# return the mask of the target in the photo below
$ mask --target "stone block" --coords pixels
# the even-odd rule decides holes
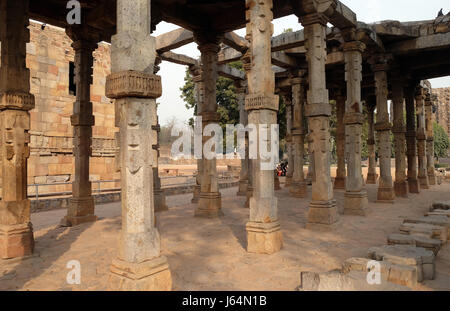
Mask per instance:
[[[279,251],[283,246],[283,239],[281,230],[279,222],[266,223],[248,222],[246,226],[247,234],[247,251],[251,253],[267,254],[271,254]]]
[[[442,245],[442,241],[438,239],[434,239],[430,238],[420,235],[414,235],[396,234],[392,234],[388,236],[387,241],[389,245],[410,245],[424,248],[431,251],[436,255],[439,251]]]
[[[3,259],[17,258],[31,255],[34,250],[34,244],[33,231],[31,223],[24,223],[26,224],[8,225],[0,225],[0,258]]]

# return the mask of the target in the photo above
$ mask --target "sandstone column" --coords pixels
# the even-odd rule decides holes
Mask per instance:
[[[389,121],[388,104],[387,105],[388,97],[387,73],[388,67],[383,58],[381,58],[378,63],[373,64],[373,69],[375,77],[376,93],[377,103],[376,107],[377,111],[375,129],[377,131],[378,141],[378,151],[380,162],[380,178],[378,187],[377,202],[384,203],[388,202],[393,203],[395,198],[395,194],[393,188],[393,182],[391,172],[391,142],[390,138],[391,124]]]
[[[258,153],[251,163],[253,195],[250,199],[250,221],[246,224],[247,238],[247,251],[253,253],[264,253],[269,254],[277,252],[282,248],[283,242],[282,235],[277,213],[277,199],[274,193],[274,172],[276,163],[270,163],[262,157],[261,150],[269,150],[272,143],[272,133],[271,126],[277,123],[277,113],[279,106],[279,97],[274,95],[275,85],[275,77],[271,67],[271,37],[273,33],[273,26],[271,22],[273,18],[273,0],[246,0],[247,39],[250,43],[249,51],[251,55],[248,65],[247,77],[249,94],[246,98],[245,108],[249,113],[248,120],[249,124],[254,124],[258,130],[257,137]],[[264,140],[260,138],[261,130],[269,126],[267,136]],[[279,150],[270,150],[274,154]]]
[[[396,169],[394,187],[396,197],[407,197],[408,192],[408,188],[406,176],[406,140],[405,136],[406,130],[404,119],[404,89],[403,81],[398,78],[400,77],[395,77],[392,81],[392,94],[393,116],[393,128],[395,147],[395,167]]]
[[[153,167],[153,182],[154,204],[154,208],[155,212],[165,211],[169,210],[166,204],[166,198],[164,190],[161,187],[161,180],[159,176],[158,161],[160,156],[159,143],[159,137],[161,129],[159,123],[159,119],[157,116],[157,125],[152,127],[153,130],[156,131],[157,143],[151,147],[156,151],[157,156],[156,163],[156,167]]]
[[[90,167],[89,163],[92,152],[92,128],[95,123],[95,118],[93,114],[93,105],[90,99],[90,87],[92,83],[93,67],[93,53],[97,46],[98,39],[94,35],[92,30],[84,26],[72,26],[66,29],[66,32],[73,42],[72,46],[75,52],[75,68],[76,100],[73,105],[73,114],[71,117],[71,123],[73,127],[74,139],[73,137],[74,147],[73,152],[75,160],[75,174],[72,189],[73,196],[70,200],[67,214],[61,222],[62,226],[75,226],[83,223],[98,220],[94,213],[95,205],[89,178],[90,174]]]
[[[245,133],[245,158],[241,160],[241,169],[239,179],[238,193],[236,194],[239,196],[247,196],[247,191],[249,179],[248,165],[249,161],[248,156],[248,133]],[[239,108],[240,122],[242,126],[246,127],[248,123],[248,115],[245,109],[245,103],[246,87],[243,82],[239,82],[241,83],[237,83],[236,89]]]
[[[405,90],[406,116],[406,122],[407,130],[406,134],[407,152],[407,159],[408,167],[407,174],[408,188],[410,193],[419,193],[420,191],[419,182],[417,176],[417,153],[416,130],[416,121],[415,108],[414,93],[415,89],[412,87],[407,87]]]
[[[287,169],[285,187],[289,188],[291,184],[294,171],[293,145],[292,140],[292,117],[293,113],[292,108],[292,97],[291,93],[289,93],[283,97],[286,107],[286,120],[287,128],[286,143],[286,147],[288,155],[288,167]]]
[[[345,77],[347,84],[347,98],[345,106],[345,116],[344,120],[345,126],[345,133],[347,172],[346,187],[344,209],[344,214],[366,215],[368,211],[368,200],[363,178],[362,174],[361,153],[361,144],[362,126],[364,119],[361,98],[362,66],[362,54],[365,49],[364,43],[357,41],[351,41],[344,44],[345,70]]]
[[[30,41],[29,26],[29,0],[2,0],[0,4],[0,24],[1,56],[0,79],[0,159],[2,182],[2,200],[0,200],[0,258],[4,259],[21,257],[31,255],[34,249],[33,229],[30,220],[30,202],[27,197],[27,162],[30,152],[29,145],[30,115],[29,111],[33,109],[35,105],[34,95],[30,94],[30,75],[26,65],[26,43]]]
[[[160,76],[154,75],[154,66],[156,54],[154,37],[150,36],[151,0],[117,0],[117,34],[112,37],[111,54],[111,75],[107,77],[106,90],[107,97],[116,99],[116,124],[120,129],[120,149],[122,196],[122,229],[120,234],[118,256],[113,262],[111,268],[110,287],[116,290],[171,290],[171,276],[166,258],[161,256],[159,232],[154,225],[153,167],[157,167],[157,152],[152,146],[157,143],[157,134],[155,127],[157,123],[156,100],[162,93]]]
[[[303,164],[304,166],[304,148],[305,132],[303,119],[304,119],[305,91],[305,78],[294,78],[292,81],[292,97],[293,111],[292,134],[293,159],[293,166],[294,170],[290,192],[291,196],[301,198],[307,197],[307,184],[304,177]]]
[[[418,163],[418,177],[420,188],[425,189],[429,189],[428,177],[427,170],[427,165],[426,142],[425,115],[425,91],[420,85],[416,90],[416,97],[415,95],[416,103],[417,127],[417,141]]]
[[[202,77],[204,92],[201,111],[202,121],[202,127],[203,129],[210,124],[219,122],[219,116],[217,112],[218,105],[216,99],[216,84],[218,76],[218,71],[217,67],[218,57],[220,39],[216,34],[209,35],[205,33],[195,33],[195,39],[201,54],[201,61]],[[221,206],[221,195],[219,191],[218,176],[216,166],[216,158],[208,159],[203,154],[203,160],[201,174],[201,189],[197,208],[195,211],[195,217],[201,217],[212,218],[222,215]],[[212,137],[203,136],[203,146]]]
[[[336,138],[336,142],[337,164],[336,177],[334,181],[334,189],[345,189],[347,170],[346,172],[345,153],[345,126],[344,122],[345,106],[345,98],[342,94],[336,95],[336,107],[337,121]]]
[[[201,113],[202,102],[204,97],[204,87],[201,68],[198,66],[192,66],[190,69],[190,73],[192,77],[194,84],[194,96],[197,104],[197,108],[195,112],[195,116],[199,116]],[[202,175],[203,159],[197,159],[197,165],[196,184],[194,187],[193,197],[191,201],[193,203],[198,203],[199,198],[201,190],[201,179]],[[201,126],[193,128],[195,130],[201,130]],[[194,133],[198,135],[202,135],[202,133]]]
[[[425,113],[426,121],[425,119],[426,132],[427,144],[426,142],[427,164],[427,173],[428,177],[429,185],[436,185],[436,179],[434,163],[434,143],[433,120],[433,104],[431,99],[431,95],[428,91],[426,98],[425,105]]]
[[[369,101],[367,106],[368,110],[368,138],[367,142],[368,148],[368,172],[366,182],[366,184],[376,184],[378,179],[378,175],[376,170],[377,164],[375,148],[375,142],[374,119],[374,112],[376,104],[376,99],[375,101],[372,97]]]
[[[331,113],[331,107],[329,101],[328,91],[326,88],[326,79],[325,66],[327,57],[326,46],[326,27],[328,20],[323,14],[310,14],[300,17],[300,21],[304,27],[306,54],[308,64],[309,84],[309,89],[307,95],[307,104],[305,110],[309,125],[309,132],[308,136],[310,141],[309,150],[313,164],[312,193],[312,199],[309,210],[307,228],[327,228],[338,221],[338,212],[334,198],[333,187],[330,172],[331,157],[330,150],[330,133],[329,120]]]

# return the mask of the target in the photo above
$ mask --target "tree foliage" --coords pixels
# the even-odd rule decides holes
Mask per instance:
[[[450,143],[449,138],[447,134],[442,126],[435,122],[433,125],[434,139],[434,156],[437,158],[444,158],[448,157],[448,150],[450,147]]]

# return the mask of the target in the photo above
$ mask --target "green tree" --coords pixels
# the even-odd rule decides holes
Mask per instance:
[[[444,158],[448,157],[448,150],[450,147],[450,143],[449,138],[447,134],[442,126],[435,122],[434,122],[433,126],[434,138],[434,156],[437,158]]]

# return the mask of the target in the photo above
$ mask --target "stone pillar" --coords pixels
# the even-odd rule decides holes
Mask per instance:
[[[216,84],[218,76],[218,57],[220,38],[214,34],[209,36],[204,33],[195,33],[195,39],[201,54],[202,79],[204,90],[201,112],[198,114],[202,116],[202,130],[210,124],[219,122],[219,116],[217,112],[218,105],[216,99]],[[208,159],[203,155],[203,160],[201,174],[201,186],[198,204],[195,214],[196,217],[214,218],[223,214],[221,210],[221,196],[219,189],[218,176],[216,166],[216,158]],[[203,136],[203,145],[212,138],[207,136]]]
[[[334,181],[334,189],[345,189],[347,170],[346,172],[345,153],[345,126],[344,122],[345,106],[345,98],[342,94],[336,95],[336,107],[337,121],[336,138],[336,142],[337,164],[336,177]]]
[[[420,85],[416,90],[416,94],[415,98],[416,102],[417,128],[417,141],[418,163],[418,177],[420,188],[425,189],[429,189],[427,169],[426,139],[425,118],[425,90]]]
[[[305,95],[305,78],[294,78],[292,81],[292,95],[293,111],[292,134],[293,159],[293,166],[294,170],[290,192],[291,196],[299,198],[303,198],[307,197],[307,184],[305,180],[303,168],[304,164],[304,142],[305,138],[304,121],[304,108],[306,96]]]
[[[367,106],[368,110],[368,138],[367,142],[368,148],[368,172],[366,182],[366,184],[377,184],[378,176],[376,169],[377,165],[376,155],[375,148],[375,142],[374,119],[374,112],[376,104],[376,100],[370,99]]]
[[[156,163],[156,167],[153,167],[153,177],[154,183],[153,181],[154,204],[154,208],[155,212],[167,211],[168,209],[166,202],[166,198],[164,190],[161,187],[161,180],[159,176],[158,161],[160,156],[159,143],[159,137],[161,129],[159,123],[159,119],[157,116],[157,125],[152,127],[153,130],[156,131],[157,139],[157,143],[151,147],[156,150],[157,156]]]
[[[30,202],[27,197],[27,162],[30,152],[29,146],[30,138],[30,115],[29,111],[33,109],[35,105],[34,95],[30,94],[30,75],[26,65],[26,44],[30,39],[28,26],[29,22],[29,0],[2,0],[0,4],[0,29],[1,51],[0,84],[0,162],[2,181],[2,193],[0,203],[0,259],[16,258],[31,255],[34,249],[33,229],[30,220]]]
[[[345,138],[346,146],[345,151],[346,155],[347,169],[346,190],[345,194],[344,209],[344,214],[365,215],[368,213],[368,200],[363,178],[362,174],[361,153],[361,143],[362,127],[364,119],[361,98],[362,66],[362,54],[365,49],[364,43],[357,41],[352,41],[344,43],[345,69],[345,77],[347,84],[347,98],[345,106],[345,116],[344,120],[345,128]]]
[[[201,68],[198,66],[192,66],[190,69],[190,73],[192,77],[194,84],[194,96],[197,104],[197,108],[194,115],[198,116],[201,112],[201,109],[204,96],[204,85],[203,81]],[[203,159],[197,159],[197,165],[196,184],[194,187],[193,197],[191,201],[193,203],[198,203],[199,198],[201,190],[201,181],[202,175]],[[194,127],[194,130],[202,130],[201,126],[197,126],[199,127]],[[202,135],[202,133],[194,133],[198,135]]]
[[[425,116],[426,138],[426,143],[427,165],[427,173],[428,177],[429,185],[436,185],[436,179],[434,163],[434,143],[433,120],[433,104],[431,99],[431,95],[428,91],[426,98],[425,105]]]
[[[300,17],[300,21],[304,27],[306,54],[308,64],[309,84],[309,89],[307,95],[307,104],[305,110],[309,125],[309,132],[308,136],[310,141],[309,150],[312,158],[314,174],[312,180],[312,199],[309,210],[307,228],[328,228],[337,222],[339,217],[333,190],[330,172],[331,159],[330,146],[330,130],[329,119],[331,115],[331,107],[329,101],[328,91],[326,88],[326,79],[325,66],[327,57],[326,46],[326,29],[328,20],[323,14],[311,14]]]
[[[388,95],[387,74],[388,66],[381,58],[380,62],[373,65],[373,69],[375,77],[376,93],[377,103],[376,107],[377,111],[375,129],[377,131],[378,145],[378,151],[380,162],[380,178],[378,187],[377,202],[384,203],[394,203],[395,195],[393,188],[393,182],[391,172],[391,144],[390,133],[392,125],[389,121],[388,104],[387,105]]]
[[[408,165],[407,176],[408,188],[410,193],[419,193],[420,191],[419,182],[417,176],[417,152],[416,129],[416,121],[415,108],[414,93],[415,89],[412,87],[407,87],[405,90],[406,118],[406,125],[407,129],[406,133],[407,153],[407,161]]]
[[[393,128],[395,147],[395,167],[396,169],[395,176],[394,188],[396,197],[407,197],[408,191],[408,186],[406,176],[406,140],[405,136],[406,130],[404,119],[404,88],[403,81],[398,78],[400,77],[395,77],[392,82],[392,95],[393,117]]]
[[[245,158],[241,160],[241,169],[239,179],[238,193],[236,194],[239,196],[247,196],[248,181],[249,177],[248,166],[249,159],[248,154],[248,133],[245,133]],[[248,115],[245,109],[245,103],[246,87],[241,81],[236,88],[237,97],[238,101],[239,109],[240,124],[245,127],[247,126],[248,122]]]
[[[267,148],[272,144],[272,137],[271,128],[272,124],[277,124],[277,112],[279,108],[279,97],[274,95],[275,85],[275,77],[271,67],[271,37],[273,33],[273,26],[271,22],[273,18],[273,0],[246,0],[247,38],[250,44],[250,59],[247,65],[247,76],[249,93],[246,99],[245,109],[249,112],[248,122],[257,126],[257,138],[258,149]],[[274,172],[276,163],[269,163],[261,158],[259,151],[256,158],[252,160],[252,176],[253,195],[250,199],[250,221],[246,224],[247,238],[247,251],[253,253],[260,253],[271,254],[281,250],[283,241],[278,215],[277,200],[274,193]],[[268,126],[267,137],[261,145],[261,130]],[[278,153],[278,149],[271,152]]]
[[[69,202],[67,214],[61,221],[61,225],[66,226],[75,226],[79,224],[98,220],[94,213],[95,208],[90,179],[90,167],[89,163],[92,152],[92,128],[95,123],[95,118],[93,114],[93,105],[90,99],[90,88],[92,83],[93,67],[93,53],[97,46],[99,39],[94,36],[92,30],[84,26],[72,26],[66,29],[67,35],[71,38],[73,42],[72,46],[75,52],[75,68],[76,100],[73,105],[73,113],[71,120],[74,136],[73,140],[74,144],[73,152],[75,160],[75,170],[74,181],[72,185],[72,191],[73,195]]]
[[[159,233],[155,227],[153,173],[153,168],[157,167],[157,151],[152,146],[157,143],[157,134],[155,127],[157,123],[156,100],[162,93],[161,78],[154,74],[154,65],[156,56],[155,39],[150,35],[151,1],[145,0],[130,1],[126,0],[117,0],[117,34],[112,37],[111,48],[111,74],[106,79],[106,93],[109,98],[116,99],[116,124],[120,129],[120,149],[122,196],[122,229],[120,234],[118,256],[113,262],[111,268],[110,287],[115,290],[170,290],[172,286],[171,277],[167,259],[161,255]]]
[[[287,128],[286,143],[286,147],[288,155],[288,167],[287,169],[285,187],[289,188],[291,184],[294,171],[294,164],[292,136],[292,117],[293,113],[292,104],[292,97],[291,93],[287,93],[289,94],[283,97],[285,103],[286,109],[286,120]]]

